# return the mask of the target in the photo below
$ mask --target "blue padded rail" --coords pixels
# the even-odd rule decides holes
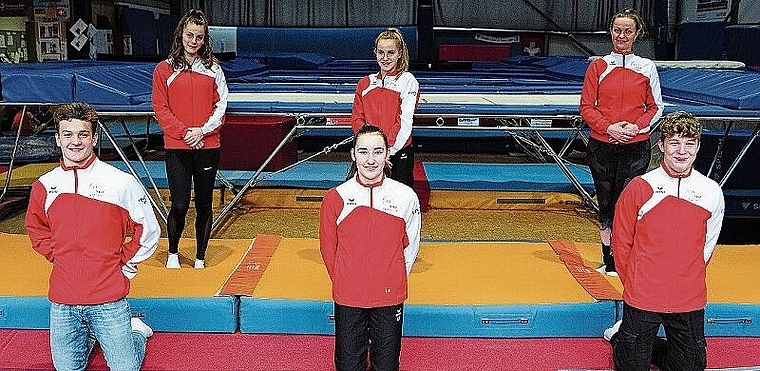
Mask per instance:
[[[705,336],[726,336],[749,337],[756,337],[760,336],[760,306],[755,304],[723,303],[709,303],[705,309]]]
[[[442,337],[496,337],[519,338],[542,337],[599,337],[602,332],[615,321],[615,302],[604,301],[593,303],[562,303],[527,305],[405,305],[404,335],[409,336]],[[273,299],[242,297],[240,301],[240,332],[245,333],[273,333],[334,335],[333,303],[324,301]]]
[[[721,106],[738,110],[760,110],[760,73],[752,71],[734,71],[682,69],[665,69],[659,71],[663,94],[675,96],[682,98]]]
[[[210,298],[128,298],[133,316],[141,318],[156,331],[182,332],[208,332],[231,333],[237,331],[239,315],[238,310],[240,300],[236,297],[212,297]],[[0,297],[0,328],[31,329],[49,329],[49,309],[50,305],[47,297],[5,297]]]

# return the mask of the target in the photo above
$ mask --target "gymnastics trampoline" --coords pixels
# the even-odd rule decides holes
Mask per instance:
[[[415,72],[422,86],[413,135],[461,139],[473,136],[510,136],[547,161],[542,164],[457,164],[423,163],[418,173],[432,193],[465,189],[486,192],[556,192],[574,195],[573,203],[582,203],[593,209],[593,190],[587,168],[571,164],[565,157],[571,144],[588,140],[578,112],[579,95],[588,60],[564,57],[537,58],[523,57],[497,62],[472,63],[467,71]],[[406,333],[430,336],[596,336],[619,315],[613,299],[593,295],[562,263],[561,256],[547,241],[530,243],[468,243],[466,247],[479,262],[495,260],[502,264],[481,270],[474,262],[462,270],[452,265],[454,251],[464,248],[462,243],[425,243],[413,276]],[[329,305],[324,274],[316,257],[316,241],[279,239],[266,249],[259,249],[261,238],[252,241],[215,241],[222,256],[211,256],[210,269],[201,273],[210,284],[195,292],[164,276],[159,252],[143,269],[142,280],[162,283],[143,286],[139,277],[132,294],[141,311],[157,310],[155,325],[158,330],[219,331],[288,332],[330,333]],[[349,137],[350,128],[338,124],[349,115],[355,82],[372,68],[371,63],[292,53],[245,57],[222,63],[230,85],[229,117],[283,116],[296,118],[265,162],[254,171],[223,170],[219,186],[234,186],[238,192],[215,223],[255,185],[323,190],[341,182],[345,163],[307,162],[272,172],[263,171],[269,160],[294,137],[320,136]],[[124,122],[139,126],[138,117],[151,117],[150,97],[153,63],[112,63],[82,61],[6,67],[0,74],[3,105],[54,104],[80,100],[94,104],[104,118],[104,140],[110,139],[117,152],[123,148],[112,139],[117,136],[132,138],[132,130]],[[743,143],[724,140],[712,150],[703,170],[725,184],[740,162],[756,162],[754,142],[760,126],[760,97],[756,93],[760,73],[744,70],[696,70],[669,68],[660,70],[666,111],[689,110],[713,126],[715,136],[726,139],[741,131]],[[716,319],[710,334],[758,334],[753,319],[757,301],[752,294],[733,297],[718,290],[721,299],[710,303],[709,311]],[[28,313],[37,322],[6,314],[4,326],[44,327],[42,281],[30,292],[4,292],[5,313]],[[120,166],[142,179],[146,187],[164,188],[162,162],[124,161]],[[255,285],[248,281],[239,291],[223,291],[227,279],[236,276],[249,255],[270,261],[264,270],[260,262],[243,265],[243,272],[259,270],[263,273]],[[170,325],[181,300],[190,300],[194,308],[211,308],[203,319],[183,321],[197,327],[177,328]],[[741,204],[757,202],[756,176],[736,187],[736,195],[729,195],[727,208],[741,211]],[[592,247],[578,245],[576,251],[587,268],[597,263],[590,259]],[[742,272],[757,272],[753,267],[743,268],[754,259],[733,260]],[[739,143],[732,158],[723,146],[726,142]],[[157,125],[148,118],[146,135],[156,134]],[[12,239],[28,253],[23,237],[3,236]],[[517,260],[530,269],[504,269]],[[547,142],[554,135],[564,140],[558,148]],[[21,303],[42,312],[8,308]],[[476,282],[493,280],[492,285],[479,291]],[[730,256],[731,248],[720,248],[718,256]],[[436,298],[435,293],[448,288],[452,294]],[[279,317],[301,311],[311,316]],[[181,316],[205,311],[183,310]],[[289,282],[301,276],[307,281]],[[155,203],[160,214],[166,209]],[[457,297],[465,291],[473,295]],[[462,281],[449,282],[455,276]]]

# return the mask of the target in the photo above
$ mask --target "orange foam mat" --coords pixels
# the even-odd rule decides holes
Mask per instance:
[[[561,303],[589,303],[595,300],[572,277],[558,257],[547,243],[506,242],[492,243],[423,243],[409,279],[410,291],[409,304],[456,305],[483,305]],[[299,239],[283,238],[271,259],[268,267],[252,293],[252,297],[263,298],[294,299],[331,301],[330,281],[323,265],[317,239]]]
[[[210,240],[207,252],[205,269],[197,270],[192,268],[195,255],[195,241],[183,238],[180,243],[180,262],[183,269],[165,269],[168,247],[166,239],[161,239],[156,254],[138,266],[138,275],[132,280],[130,297],[139,298],[214,297],[220,290],[252,244],[252,240]],[[0,261],[0,296],[47,296],[48,279],[52,265],[32,249],[27,235],[0,233],[0,242],[3,257]]]
[[[760,286],[760,245],[717,245],[707,269],[708,303],[760,304],[760,290],[756,289]],[[589,243],[576,243],[575,245],[584,261],[589,267],[598,267],[601,263],[601,252],[599,244]],[[602,276],[621,292],[623,288],[618,277]]]

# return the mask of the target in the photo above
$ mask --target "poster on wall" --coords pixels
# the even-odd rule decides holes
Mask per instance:
[[[27,17],[32,15],[33,11],[33,0],[0,0],[0,17]]]
[[[69,18],[70,12],[70,0],[29,0],[33,1],[34,17],[38,20],[64,20]]]
[[[720,22],[725,20],[730,10],[730,0],[696,0],[696,20],[700,22]]]

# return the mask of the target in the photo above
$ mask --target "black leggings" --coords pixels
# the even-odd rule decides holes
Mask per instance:
[[[414,189],[414,179],[413,175],[414,167],[414,153],[411,145],[403,148],[389,158],[392,165],[390,178],[398,181]]]
[[[167,222],[167,230],[170,253],[177,253],[179,241],[185,226],[185,220],[189,208],[191,196],[191,188],[195,188],[195,195],[194,200],[196,212],[195,230],[196,234],[196,259],[205,260],[205,254],[210,236],[212,221],[212,212],[213,190],[221,151],[217,148],[196,150],[166,149],[166,170],[171,200],[171,207]]]
[[[594,183],[599,207],[599,229],[606,229],[611,228],[613,219],[615,205],[623,189],[634,177],[644,174],[647,170],[650,162],[651,154],[649,140],[624,145],[612,144],[590,138],[588,145],[588,155],[589,165]]]

